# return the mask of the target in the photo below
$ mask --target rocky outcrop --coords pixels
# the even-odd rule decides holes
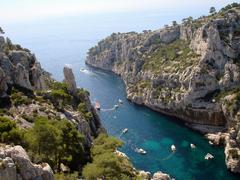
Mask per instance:
[[[0,156],[1,160],[0,175],[0,179],[17,180],[21,179],[26,180],[36,179],[43,180],[52,180],[54,179],[53,172],[49,165],[47,163],[43,163],[39,165],[35,164],[32,163],[29,158],[25,150],[20,146],[16,146],[12,147],[8,146],[3,146],[5,147],[0,147]]]
[[[236,124],[239,124],[240,111],[239,104],[239,96],[234,96],[230,102],[222,98],[233,91],[238,93],[240,80],[239,52],[240,48],[240,35],[239,31],[240,23],[240,9],[236,6],[229,10],[223,10],[213,16],[207,16],[194,20],[190,18],[185,19],[181,25],[166,27],[162,29],[154,31],[145,31],[142,33],[122,33],[114,34],[99,42],[98,45],[89,50],[86,62],[88,65],[110,71],[120,75],[126,84],[127,98],[132,101],[138,104],[147,106],[152,109],[168,115],[177,117],[185,121],[191,127],[197,127],[205,132],[217,133],[220,130],[228,130],[233,127],[238,133],[240,128],[236,128]],[[222,143],[222,137],[217,138],[212,136],[217,145]],[[236,143],[236,148],[240,147],[240,141]],[[230,158],[226,154],[226,160],[228,163]],[[237,168],[237,163],[233,163]],[[240,156],[234,159],[240,159]],[[232,109],[231,113],[228,109]]]
[[[71,68],[66,66],[65,66],[63,71],[64,73],[64,78],[65,76],[64,82],[68,85],[69,91],[75,95],[76,95],[77,91],[77,88],[74,75]]]
[[[155,173],[154,174],[152,178],[152,180],[170,180],[170,176],[167,174],[163,173],[160,171],[159,171]]]
[[[3,68],[0,68],[0,92],[6,92],[7,89],[6,78],[5,72],[1,69]]]
[[[20,45],[14,45],[7,37],[6,39],[2,36],[0,36],[0,64],[1,72],[2,70],[5,74],[4,83],[4,85],[2,81],[1,82],[0,94],[6,94],[7,89],[12,87],[13,86],[17,86],[30,90],[42,90],[47,88],[47,83],[46,83],[48,79],[51,79],[49,74],[42,69],[38,61],[37,61],[35,56],[27,49],[22,48]],[[1,73],[1,78],[2,76],[2,72]]]

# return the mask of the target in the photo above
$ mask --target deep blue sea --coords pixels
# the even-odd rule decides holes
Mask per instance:
[[[3,25],[4,30],[8,33],[5,35],[10,37],[14,43],[18,43],[25,47],[29,48],[36,56],[46,70],[52,73],[53,77],[58,80],[62,80],[63,76],[62,68],[66,64],[70,64],[73,68],[78,86],[86,88],[90,92],[92,101],[99,101],[105,111],[100,111],[100,115],[103,125],[111,135],[118,137],[126,143],[121,150],[128,155],[136,168],[152,172],[161,171],[168,173],[176,179],[190,180],[195,179],[209,179],[214,180],[229,179],[237,179],[237,177],[227,171],[224,161],[224,157],[223,148],[215,147],[209,145],[207,140],[201,135],[185,127],[179,120],[168,117],[152,111],[150,109],[136,105],[126,100],[126,96],[124,84],[120,78],[114,74],[92,69],[84,65],[85,58],[88,49],[93,46],[100,40],[113,32],[141,31],[145,29],[156,29],[173,20],[173,17],[179,17],[174,20],[181,20],[186,14],[191,12],[193,17],[200,16],[203,12],[187,10],[190,12],[177,12],[174,14],[169,13],[163,14],[159,12],[152,13],[110,14],[100,14],[96,16],[60,18],[31,22],[8,24]],[[147,155],[141,155],[134,152],[134,147],[140,147],[147,151]],[[122,99],[124,104],[115,111],[110,110],[118,101],[118,99]],[[214,155],[216,159],[209,161],[203,160],[206,153],[210,153]],[[170,146],[174,143],[177,149],[176,153],[171,153]],[[120,135],[124,128],[128,128],[129,132],[121,136]],[[190,143],[195,144],[197,148],[193,151],[190,147]],[[83,72],[79,71],[82,68],[87,70]]]

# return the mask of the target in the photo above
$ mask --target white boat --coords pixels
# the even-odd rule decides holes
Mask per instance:
[[[207,153],[205,157],[205,160],[209,160],[214,158],[214,156],[212,154],[208,153]]]
[[[147,152],[141,148],[135,148],[135,152],[139,153],[140,154],[146,154]]]
[[[126,127],[124,130],[123,128],[122,134],[124,134],[128,132],[128,129]]]
[[[171,145],[171,149],[173,152],[177,150],[176,149],[175,145]]]
[[[99,102],[96,102],[95,105],[95,109],[100,110],[101,108],[101,106]]]
[[[123,104],[123,101],[120,99],[117,101],[121,104]]]
[[[195,149],[196,147],[194,144],[190,144],[191,149]]]
[[[208,142],[210,143],[208,144],[213,145],[213,142],[211,141]]]
[[[119,106],[118,105],[114,105],[114,109],[117,109]]]

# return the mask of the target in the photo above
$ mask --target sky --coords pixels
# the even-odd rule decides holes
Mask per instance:
[[[225,5],[234,2],[231,0],[170,0],[0,0],[0,22],[5,23],[12,23],[24,21],[32,21],[40,19],[49,18],[77,15],[82,15],[104,13],[117,13],[150,11],[173,12],[177,10],[190,11],[194,9],[207,9],[212,6],[216,7],[217,9]],[[235,2],[240,2],[240,0],[235,0]]]

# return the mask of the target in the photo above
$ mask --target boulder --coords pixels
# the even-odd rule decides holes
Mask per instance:
[[[215,145],[223,145],[225,141],[225,137],[228,135],[225,133],[224,133],[218,132],[220,133],[213,134],[209,133],[204,136]]]
[[[17,173],[16,166],[13,161],[10,157],[7,157],[3,159],[1,157],[0,162],[0,180],[17,180]]]
[[[155,173],[154,174],[152,178],[152,180],[170,180],[170,176],[169,175],[164,173],[160,171],[159,171]]]
[[[2,163],[8,165],[6,166],[1,166],[5,168],[0,169],[0,174],[4,176],[0,177],[4,179],[16,180],[18,176],[19,177],[25,180],[37,179],[38,178],[42,180],[54,180],[53,172],[48,164],[44,163],[40,165],[34,164],[31,162],[26,152],[20,145],[12,147],[10,146],[0,147],[0,158],[3,158]],[[18,167],[19,174],[17,174],[16,167]]]
[[[22,64],[18,63],[16,67],[15,72],[14,83],[20,86],[21,87],[31,90],[32,90],[32,86],[29,80],[29,74],[28,72]]]
[[[150,172],[142,171],[137,172],[139,173],[139,177],[142,179],[147,180],[151,179],[151,173]]]

